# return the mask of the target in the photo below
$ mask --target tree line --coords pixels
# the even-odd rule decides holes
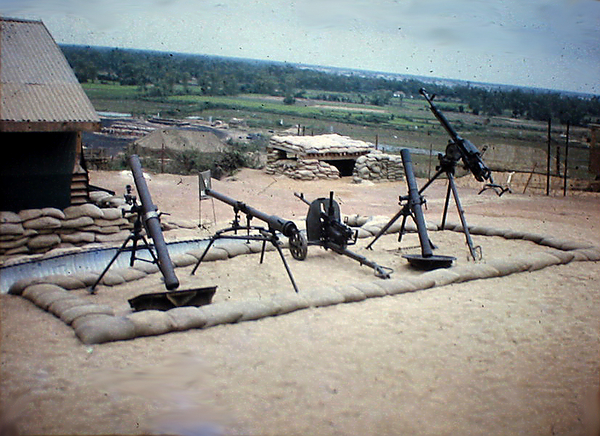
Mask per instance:
[[[84,83],[94,81],[137,86],[141,98],[156,98],[179,94],[196,94],[210,96],[233,96],[239,94],[259,94],[284,97],[284,104],[294,104],[296,98],[306,97],[309,92],[316,98],[327,100],[384,106],[390,104],[394,98],[418,97],[419,88],[426,87],[430,93],[438,94],[438,100],[461,103],[450,107],[476,114],[491,116],[502,115],[540,121],[552,119],[564,124],[583,125],[600,120],[600,96],[582,97],[547,91],[543,92],[524,88],[507,90],[468,85],[458,85],[452,86],[426,83],[415,79],[393,79],[354,74],[338,74],[293,66],[289,64],[215,57],[211,56],[63,45],[61,48],[80,82]]]

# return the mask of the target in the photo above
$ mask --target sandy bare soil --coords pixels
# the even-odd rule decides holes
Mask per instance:
[[[517,434],[578,435],[586,433],[599,381],[600,270],[595,262],[574,262],[537,271],[434,288],[423,291],[301,311],[260,320],[92,346],[81,344],[70,326],[21,297],[1,295],[1,401],[3,422],[13,424],[21,434],[109,434],[378,435],[417,434],[510,435]],[[470,224],[529,231],[600,245],[600,196],[575,192],[568,197],[507,194],[499,198],[488,192],[477,196],[479,186],[468,178],[459,180],[461,198]],[[302,191],[308,199],[325,196],[333,190],[344,214],[392,217],[398,210],[398,196],[407,194],[404,182],[354,185],[349,181],[298,182],[245,169],[234,177],[213,182],[213,189],[265,212],[301,222],[308,208],[292,194]],[[276,252],[268,252],[261,266],[256,254],[202,264],[196,276],[189,277],[190,267],[176,269],[183,286],[219,285],[214,301],[235,300],[251,294],[266,298],[278,291],[293,291]],[[200,231],[197,178],[150,174],[148,183],[154,202],[169,215],[162,218],[178,228],[164,233],[167,240],[205,237],[226,226],[233,216],[230,207],[215,200],[202,201],[202,220],[208,229]],[[305,262],[296,262],[285,252],[301,290],[321,284],[376,280],[370,268],[312,246]],[[158,273],[123,286],[99,289],[96,299],[127,312],[126,298],[144,292],[163,291]],[[417,274],[405,265],[399,250],[395,234],[378,241],[372,253],[363,249],[368,241],[360,240],[354,250],[396,270],[393,275]],[[490,237],[473,237],[486,259],[542,250],[533,243]],[[430,232],[440,254],[456,255],[458,264],[468,264],[463,235],[452,232]],[[439,223],[446,187],[440,180],[427,190],[427,220]],[[91,183],[123,193],[131,178],[123,173],[93,172]],[[408,234],[401,245],[406,248],[418,244],[415,234]],[[450,221],[458,220],[452,204]]]

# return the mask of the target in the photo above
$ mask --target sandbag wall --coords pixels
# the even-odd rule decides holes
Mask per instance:
[[[72,206],[62,210],[54,208],[33,209],[23,210],[19,212],[0,211],[0,255],[40,254],[56,248],[76,247],[94,243],[104,243],[124,241],[134,226],[130,220],[122,216],[122,207],[111,207],[101,208],[91,203],[87,203],[82,205]]]
[[[271,151],[267,156],[267,165],[265,171],[268,174],[281,174],[293,179],[302,180],[331,179],[338,179],[340,176],[339,170],[334,166],[324,161],[316,159],[279,159],[276,151]]]
[[[357,159],[353,172],[353,182],[358,183],[365,181],[395,181],[402,180],[404,174],[403,165],[400,156],[387,154],[379,152],[373,152],[366,155],[362,156]]]

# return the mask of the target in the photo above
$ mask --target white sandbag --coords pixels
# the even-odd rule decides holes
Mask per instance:
[[[331,305],[339,304],[344,302],[344,297],[332,287],[322,286],[324,287],[313,288],[306,290],[301,290],[301,294],[307,301],[310,307],[323,307]]]
[[[58,315],[62,321],[69,325],[73,324],[77,320],[82,317],[85,317],[93,315],[114,315],[113,309],[109,306],[90,303],[85,304],[74,304],[70,307],[64,308]]]
[[[388,295],[395,295],[403,293],[415,291],[417,289],[415,285],[409,281],[404,279],[398,278],[393,279],[381,280],[377,282],[377,285],[381,287],[385,290]]]
[[[237,322],[243,315],[242,311],[234,305],[229,305],[228,302],[220,302],[203,306],[199,308],[206,320],[205,328],[212,327],[212,326]]]
[[[52,275],[44,277],[44,282],[50,284],[54,284],[63,288],[67,290],[80,289],[86,287],[85,283],[74,277],[69,275],[57,274],[56,275]]]
[[[362,292],[367,298],[382,297],[388,295],[386,290],[376,284],[376,282],[357,282],[352,285]]]
[[[344,303],[363,301],[367,298],[365,294],[356,287],[351,285],[346,285],[342,286],[334,286],[334,290],[339,293],[344,297]]]
[[[0,211],[0,224],[9,223],[17,224],[22,222],[23,220],[17,213],[10,211]]]
[[[98,218],[103,218],[104,216],[102,209],[95,205],[90,203],[85,203],[85,204],[67,207],[64,211],[65,216],[67,220],[75,218],[83,217]]]
[[[182,331],[201,328],[205,326],[207,322],[204,312],[200,311],[198,307],[186,306],[182,307],[178,307],[167,311],[166,313],[171,319],[174,330],[178,331]]]
[[[151,310],[144,310],[142,311],[136,312],[129,315],[126,317],[135,325],[135,333],[136,337],[145,336],[153,336],[167,333],[175,330],[175,326],[170,316],[165,311]]]
[[[293,292],[283,292],[275,295],[271,300],[276,306],[278,314],[283,314],[292,312],[298,310],[305,309],[309,307],[309,301],[300,294]]]
[[[99,315],[88,320],[84,323],[79,324],[75,330],[76,336],[85,344],[97,344],[114,341],[131,339],[135,337],[135,327],[131,321],[124,317],[119,317],[104,315]]]

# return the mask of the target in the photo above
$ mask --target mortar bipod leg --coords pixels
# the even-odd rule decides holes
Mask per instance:
[[[381,229],[375,237],[366,247],[366,249],[372,249],[373,244],[400,218],[400,216],[405,215],[405,210],[403,207],[385,226]]]
[[[217,237],[213,236],[210,241],[200,258],[198,260],[196,264],[191,273],[191,275],[194,275],[201,262],[202,262],[209,250],[217,238],[218,236]]]
[[[455,184],[453,174],[448,173],[449,186],[452,192],[457,208],[465,236],[467,244],[469,248],[470,254],[474,261],[481,260],[482,256],[480,247],[477,247],[479,251],[478,255],[474,246],[466,220],[462,206],[458,195],[458,191]]]

